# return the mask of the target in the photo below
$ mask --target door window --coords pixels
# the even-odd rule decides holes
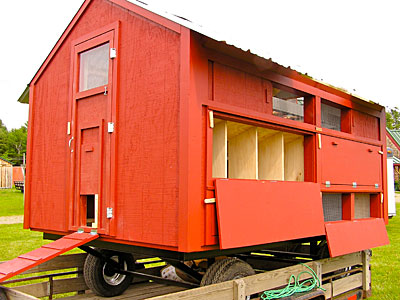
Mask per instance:
[[[85,91],[94,88],[108,84],[109,64],[109,42],[104,44],[83,52],[79,54],[80,63],[79,82],[79,92]]]

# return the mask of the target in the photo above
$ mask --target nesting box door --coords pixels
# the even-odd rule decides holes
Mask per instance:
[[[69,198],[70,207],[69,230],[76,230],[80,228],[86,230],[96,230],[100,233],[110,234],[110,224],[113,217],[114,202],[111,191],[111,178],[114,152],[113,145],[114,124],[113,119],[113,91],[114,37],[114,29],[99,35],[76,42],[73,48],[74,61],[71,112],[72,117],[69,147],[71,152],[70,177],[71,192]]]

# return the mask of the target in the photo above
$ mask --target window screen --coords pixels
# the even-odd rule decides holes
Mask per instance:
[[[321,104],[321,126],[324,128],[333,129],[339,131],[341,130],[341,109],[322,103]]]
[[[97,87],[108,84],[109,58],[109,42],[81,53],[80,54],[80,64],[79,87],[80,92],[88,90]]]
[[[342,220],[342,194],[333,194],[323,193],[322,196],[323,205],[324,219],[325,222]]]

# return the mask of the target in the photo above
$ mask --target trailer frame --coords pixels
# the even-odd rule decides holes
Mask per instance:
[[[305,269],[304,265],[298,264],[265,272],[239,279],[187,290],[183,287],[171,286],[142,280],[134,279],[134,284],[123,294],[112,299],[145,299],[164,300],[183,299],[187,300],[198,299],[244,299],[248,296],[260,293],[266,290],[279,288],[286,285],[291,274],[297,274]],[[31,300],[46,296],[52,299],[53,295],[74,292],[78,295],[67,296],[67,300],[93,300],[96,296],[89,292],[82,275],[82,271],[86,253],[59,256],[24,273],[31,274],[39,272],[46,272],[46,274],[30,276],[20,279],[6,281],[0,288],[9,300]],[[345,299],[357,295],[365,298],[371,296],[371,276],[370,261],[372,253],[370,249],[334,258],[328,258],[306,262],[305,264],[313,269],[322,283],[326,299]],[[155,275],[160,272],[161,266],[146,269],[149,274]],[[26,284],[27,281],[40,278],[45,281],[34,283]],[[56,279],[64,276],[69,274],[69,278]],[[65,271],[66,268],[74,270]],[[19,286],[9,286],[19,284]]]

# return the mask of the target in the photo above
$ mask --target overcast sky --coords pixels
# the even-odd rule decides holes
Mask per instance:
[[[344,88],[355,94],[383,105],[391,107],[400,106],[400,99],[396,91],[400,85],[400,2],[395,0],[390,1],[320,0],[308,1],[290,0],[249,0],[245,1],[209,0],[196,1],[180,0],[142,0],[142,1],[189,19],[226,37],[227,41],[233,41],[246,50],[250,49],[255,53],[310,75],[316,79]],[[17,100],[53,47],[84,0],[15,0],[13,1],[1,1],[0,27],[2,40],[0,50],[1,63],[0,82],[0,117],[8,128],[18,128],[26,122],[28,117],[28,105],[18,104]]]

